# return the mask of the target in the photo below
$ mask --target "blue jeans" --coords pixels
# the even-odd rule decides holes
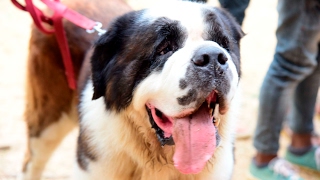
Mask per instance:
[[[228,10],[235,18],[237,22],[241,25],[242,25],[245,15],[245,11],[249,4],[249,1],[251,0],[219,0],[220,3],[222,7]]]
[[[278,23],[278,27],[276,32],[277,42],[274,58],[265,77],[260,91],[259,104],[258,120],[254,137],[254,146],[260,153],[269,154],[277,154],[279,147],[279,137],[283,121],[288,120],[289,127],[296,133],[311,133],[313,130],[313,122],[315,103],[320,81],[319,49],[320,47],[320,0],[301,0],[297,1],[287,0],[278,0],[278,10],[279,16]]]

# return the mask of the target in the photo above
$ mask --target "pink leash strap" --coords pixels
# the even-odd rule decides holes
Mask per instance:
[[[40,0],[45,4],[52,10],[54,11],[53,17],[48,17],[44,15],[42,11],[37,8],[33,3],[32,0],[25,0],[26,5],[24,6],[20,4],[17,0],[11,0],[14,5],[20,9],[29,12],[34,21],[35,24],[39,30],[46,34],[50,34],[54,33],[59,45],[60,50],[63,58],[63,63],[65,68],[65,72],[69,86],[72,90],[76,90],[76,80],[74,72],[73,65],[70,52],[67,41],[66,35],[64,30],[63,25],[62,19],[64,18],[68,20],[81,28],[86,29],[88,33],[92,33],[96,31],[101,35],[107,31],[101,29],[102,24],[94,21],[70,9],[66,6],[61,3],[60,0]],[[44,27],[42,23],[46,23],[54,27],[53,29],[49,29]]]

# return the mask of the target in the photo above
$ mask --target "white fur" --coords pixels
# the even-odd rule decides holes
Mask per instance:
[[[220,145],[216,150],[215,154],[211,161],[201,173],[196,175],[184,175],[177,172],[174,167],[169,165],[157,164],[150,165],[144,161],[145,158],[141,148],[135,145],[143,142],[136,142],[135,135],[125,124],[132,124],[120,113],[116,113],[106,110],[103,98],[92,101],[91,99],[93,94],[92,83],[90,80],[82,94],[82,100],[79,108],[82,113],[81,126],[85,127],[87,132],[90,132],[90,145],[94,147],[96,155],[100,158],[95,161],[90,162],[87,170],[83,171],[77,164],[75,168],[75,175],[74,179],[81,180],[89,180],[93,179],[97,180],[126,179],[130,178],[129,174],[132,169],[137,169],[137,174],[141,174],[141,178],[136,179],[172,179],[215,179],[224,180],[230,177],[232,171],[233,163],[232,142],[233,134],[231,133],[234,121],[227,115],[221,116],[222,121],[222,140]],[[173,153],[173,148],[165,146],[162,150]],[[145,113],[145,119],[141,119],[145,124],[149,123]],[[155,138],[155,143],[158,143]],[[132,118],[135,118],[133,114]],[[149,166],[155,166],[152,168]]]
[[[236,101],[231,101],[235,95],[239,79],[235,65],[232,60],[230,54],[216,43],[211,41],[205,41],[202,36],[204,27],[203,19],[201,9],[205,5],[192,3],[184,3],[183,8],[179,8],[180,2],[170,2],[170,5],[163,3],[166,8],[156,8],[146,11],[142,18],[140,19],[141,23],[151,23],[159,17],[168,17],[169,19],[178,20],[186,29],[188,36],[183,47],[174,53],[167,61],[162,70],[153,72],[140,82],[133,93],[133,99],[128,108],[120,112],[117,112],[107,109],[103,97],[92,101],[93,89],[91,80],[88,82],[85,89],[82,94],[79,109],[81,113],[81,127],[84,128],[90,141],[89,146],[94,148],[94,154],[98,157],[95,161],[90,161],[86,170],[82,170],[78,165],[75,168],[75,179],[132,179],[131,174],[135,170],[134,178],[139,179],[213,179],[224,180],[231,177],[233,162],[233,154],[232,150],[234,138],[234,117],[232,117],[230,112],[235,108]],[[190,87],[183,89],[179,88],[179,84],[180,80],[185,78],[187,68],[190,64],[195,51],[203,46],[210,46],[221,49],[227,57],[228,68],[226,73],[231,83],[231,88],[227,96],[228,105],[230,106],[229,111],[223,115],[219,114],[220,124],[218,128],[221,137],[221,141],[212,158],[202,172],[196,175],[184,175],[177,171],[172,164],[161,162],[161,158],[171,161],[174,153],[174,146],[168,146],[160,147],[159,143],[154,131],[151,127],[145,105],[149,103],[155,106],[168,116],[174,116],[186,110],[194,108],[195,103],[184,106],[178,104],[177,98],[187,93]],[[190,13],[181,13],[178,11],[185,11]]]
[[[234,95],[239,82],[238,74],[235,66],[228,52],[217,44],[216,42],[208,41],[193,41],[189,39],[184,47],[180,49],[171,56],[167,61],[162,71],[160,72],[155,72],[149,75],[144,81],[140,83],[136,89],[133,100],[133,103],[136,110],[144,108],[146,102],[152,104],[163,112],[169,116],[176,116],[181,112],[190,109],[194,107],[196,102],[191,103],[187,106],[183,106],[179,105],[176,99],[182,95],[187,93],[190,88],[183,89],[179,88],[179,84],[180,80],[185,78],[187,67],[192,63],[190,60],[196,50],[203,46],[211,46],[222,50],[229,60],[227,61],[229,68],[227,73],[229,76],[231,88],[227,96],[227,101],[230,102]]]
[[[203,33],[204,26],[201,8],[205,8],[204,4],[188,2],[183,2],[183,4],[182,5],[180,1],[171,1],[167,3],[169,4],[162,2],[160,3],[155,5],[147,10],[145,14],[142,16],[142,20],[147,20],[146,24],[147,23],[151,23],[155,20],[160,17],[167,17],[167,18],[172,20],[176,20],[183,24],[185,26],[189,36],[189,39],[191,39],[195,41],[203,39],[201,36]]]
[[[116,174],[119,170],[123,169],[123,174],[126,174],[125,169],[120,166],[128,165],[129,161],[124,161],[125,164],[113,162],[122,159],[126,155],[121,154],[122,148],[125,144],[128,137],[119,136],[119,132],[121,132],[123,128],[121,128],[123,119],[121,119],[120,115],[111,111],[107,111],[104,102],[103,97],[93,101],[91,100],[93,93],[91,80],[87,85],[83,93],[82,97],[82,102],[79,107],[82,116],[81,121],[81,126],[85,127],[87,132],[91,132],[90,137],[91,138],[90,145],[94,147],[98,150],[96,153],[100,158],[95,162],[89,164],[88,171],[92,173],[89,174],[84,171],[77,165],[75,168],[75,179],[79,180],[84,179],[123,179]],[[114,169],[119,169],[115,172]]]
[[[203,18],[201,10],[207,7],[200,3],[183,2],[183,8],[178,8],[182,5],[180,1],[172,1],[169,6],[165,3],[156,4],[155,8],[151,8],[147,10],[140,20],[143,23],[151,23],[160,17],[166,17],[172,20],[176,20],[185,27],[188,35],[184,47],[175,52],[167,61],[162,71],[160,72],[155,72],[149,75],[136,89],[133,101],[134,107],[137,110],[144,108],[146,102],[151,104],[158,108],[164,113],[169,116],[174,116],[183,111],[187,111],[193,109],[195,102],[188,105],[190,106],[180,106],[177,101],[176,98],[180,97],[188,92],[190,88],[182,90],[179,87],[179,81],[185,77],[187,68],[191,62],[190,60],[196,50],[203,46],[210,46],[218,48],[222,50],[229,60],[227,62],[229,68],[227,73],[229,76],[231,88],[227,96],[227,101],[230,102],[234,95],[239,81],[238,74],[235,66],[229,53],[215,42],[211,41],[205,41],[202,36],[204,27]],[[196,9],[195,6],[199,6]],[[179,9],[179,13],[176,12]]]

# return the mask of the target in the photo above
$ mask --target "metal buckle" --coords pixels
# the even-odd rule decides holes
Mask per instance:
[[[91,29],[87,29],[86,32],[90,34],[95,33],[93,32],[98,32],[99,37],[100,36],[108,31],[104,29],[101,29],[102,25],[102,23],[98,22],[96,22],[96,25]]]

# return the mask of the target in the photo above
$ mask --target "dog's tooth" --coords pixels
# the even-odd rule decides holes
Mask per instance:
[[[215,119],[214,120],[215,127],[216,125],[218,127],[220,123],[220,118],[217,118]]]

